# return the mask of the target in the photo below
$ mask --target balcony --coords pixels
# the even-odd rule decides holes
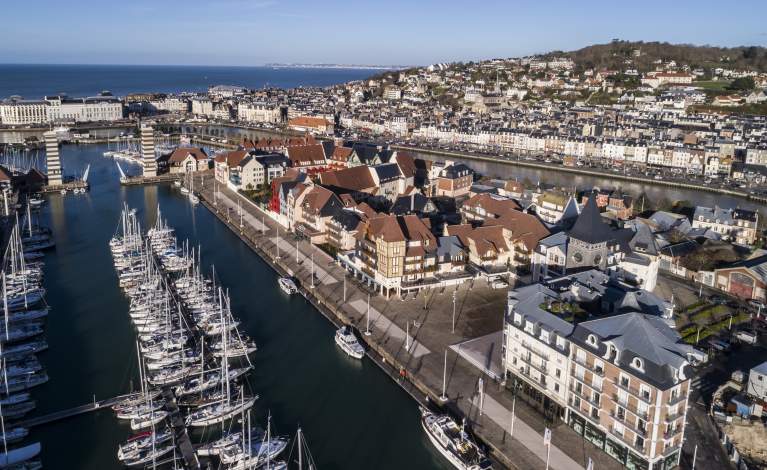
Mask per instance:
[[[664,439],[670,439],[682,433],[682,427],[680,426],[676,428],[671,430],[667,430],[663,435]]]
[[[593,400],[591,394],[584,390],[578,391],[575,386],[571,386],[570,391],[580,398],[595,406],[600,407],[600,400]]]
[[[682,413],[678,412],[677,412],[673,414],[667,414],[664,419],[666,423],[671,423],[683,416],[682,415]]]
[[[636,407],[632,407],[628,402],[628,400],[621,400],[617,394],[612,394],[611,399],[617,404],[624,408],[629,412],[638,417],[646,421],[650,420],[649,419],[649,413],[640,411]]]
[[[532,347],[532,345],[526,342],[523,341],[519,343],[523,348],[535,355],[541,358],[542,360],[549,361],[550,358],[549,355],[542,352]]]
[[[639,389],[635,388],[622,384],[619,378],[612,380],[616,387],[627,392],[638,399],[648,404],[652,404],[651,393],[640,393]]]
[[[604,388],[600,386],[598,387],[596,386],[592,383],[588,382],[583,378],[578,377],[574,375],[573,378],[587,387],[598,392],[602,393],[603,389]]]
[[[604,368],[600,366],[598,367],[588,363],[587,359],[581,359],[576,356],[574,359],[574,362],[584,367],[591,372],[603,378],[605,374]]]
[[[626,428],[638,435],[645,437],[648,433],[647,428],[639,428],[634,421],[633,423],[627,419],[627,415],[624,413],[622,419],[614,410],[610,410],[610,416],[614,419],[621,422],[624,426]]]
[[[668,403],[666,403],[670,406],[676,405],[686,399],[686,393],[681,393],[676,396],[670,397]]]

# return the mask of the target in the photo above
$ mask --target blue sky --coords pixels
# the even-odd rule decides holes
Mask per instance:
[[[654,40],[727,46],[767,44],[766,0],[739,0],[736,8],[720,0],[646,0],[642,2],[606,1],[526,1],[390,0],[386,1],[300,0],[72,0],[0,0],[0,63],[179,64],[222,65],[257,65],[270,62],[401,64],[426,64],[445,61],[517,56],[558,49],[569,50],[618,38],[632,40]]]

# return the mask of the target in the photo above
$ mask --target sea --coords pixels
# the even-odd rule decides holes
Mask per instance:
[[[232,85],[255,89],[266,87],[292,88],[301,87],[328,86],[354,80],[360,80],[376,74],[381,69],[340,68],[278,67],[188,66],[125,65],[74,65],[0,64],[0,100],[15,95],[30,99],[38,99],[48,95],[65,94],[72,97],[93,96],[103,91],[109,91],[116,96],[124,96],[130,93],[147,92],[170,93],[207,91],[209,86],[222,85]]]

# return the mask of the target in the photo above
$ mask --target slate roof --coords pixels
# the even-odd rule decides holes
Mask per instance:
[[[386,163],[384,164],[377,165],[373,167],[373,169],[377,175],[380,183],[385,183],[393,181],[399,179],[402,175],[398,166],[396,163]]]
[[[615,346],[618,356],[611,359],[617,365],[653,385],[664,390],[676,385],[677,381],[674,375],[674,369],[684,371],[688,366],[688,358],[693,352],[692,346],[683,343],[678,333],[667,325],[662,318],[637,312],[632,312],[580,323],[576,326],[571,339],[585,349],[594,349],[586,341],[590,333],[600,338],[598,355],[605,356],[607,350],[606,341]],[[644,373],[630,365],[635,357],[642,358],[644,365]]]
[[[604,221],[598,209],[594,193],[591,193],[587,202],[583,210],[570,230],[568,235],[571,237],[589,244],[596,244],[611,241],[615,239],[612,228]]]

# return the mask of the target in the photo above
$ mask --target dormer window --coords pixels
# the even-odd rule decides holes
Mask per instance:
[[[597,340],[595,335],[591,334],[587,337],[587,342],[590,346],[595,347],[597,347]]]
[[[635,357],[632,361],[631,366],[632,364],[632,367],[640,371],[644,372],[644,367],[642,359],[638,357]]]

